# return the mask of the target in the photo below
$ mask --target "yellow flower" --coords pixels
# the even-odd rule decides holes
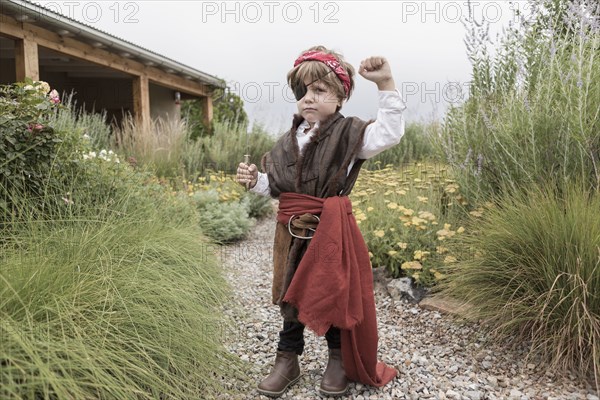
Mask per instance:
[[[464,232],[465,230],[465,228],[461,226],[461,227],[458,228],[456,232],[460,234]]]
[[[430,212],[426,211],[420,211],[418,214],[419,217],[422,218],[432,221],[436,219],[435,215]]]
[[[445,275],[441,273],[436,271],[435,273],[434,271],[434,276],[436,280],[440,280],[444,278],[445,276]]]
[[[367,212],[373,211],[374,209],[374,207],[370,206],[367,208]]]
[[[394,250],[389,250],[387,254],[391,256],[393,256],[397,254],[398,252]]]
[[[458,188],[458,186],[454,184],[449,184],[451,185],[446,186],[445,191],[448,193],[455,193]]]
[[[458,260],[455,257],[451,256],[446,256],[443,262],[446,264],[454,263]]]
[[[408,244],[403,242],[399,242],[395,244],[397,245],[397,246],[402,249],[406,249]]]
[[[413,258],[416,260],[424,260],[426,255],[431,254],[429,253],[431,252],[418,250],[414,252],[414,254]]]
[[[422,269],[422,265],[420,262],[416,261],[411,261],[409,262],[405,262],[401,265],[401,269],[405,270],[409,269],[420,270]]]
[[[373,257],[373,253],[369,251],[368,255],[369,253],[369,258],[372,258]]]
[[[391,209],[396,209],[398,208],[398,204],[394,202],[391,202],[387,204],[387,207]]]
[[[445,247],[441,246],[437,246],[436,248],[436,252],[440,254],[443,254],[447,252],[449,250]]]
[[[365,214],[359,211],[355,216],[357,223],[361,223],[359,222],[367,219],[367,218]]]
[[[450,237],[454,236],[455,233],[456,232],[449,229],[451,225],[449,224],[444,224],[444,229],[437,231],[436,233],[440,241],[444,240],[448,237]]]
[[[469,213],[473,216],[478,218],[482,216],[483,215],[482,211],[472,211]]]
[[[428,198],[426,197],[421,196],[417,196],[418,200],[423,203],[427,203],[428,202]]]
[[[421,225],[419,224],[424,223],[428,222],[426,220],[415,216],[416,217],[412,217],[411,223],[416,226]]]
[[[400,189],[396,191],[396,194],[401,195],[405,195],[406,193],[406,191],[401,189]]]
[[[374,232],[374,235],[377,237],[381,238],[385,236],[385,232],[382,230],[378,230]]]

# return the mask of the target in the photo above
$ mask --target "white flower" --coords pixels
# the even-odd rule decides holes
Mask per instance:
[[[51,91],[49,90],[51,89],[49,84],[47,82],[43,81],[38,81],[40,93],[41,92],[44,94],[46,94]]]

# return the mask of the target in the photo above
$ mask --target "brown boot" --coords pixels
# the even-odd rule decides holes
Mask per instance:
[[[349,383],[344,371],[342,362],[341,349],[329,349],[329,356],[328,363],[323,376],[319,391],[324,395],[329,396],[339,396],[345,394],[349,387]]]
[[[298,360],[298,355],[294,352],[277,351],[275,362],[270,374],[258,385],[258,392],[264,395],[272,397],[279,397],[293,384],[298,381],[301,375]]]

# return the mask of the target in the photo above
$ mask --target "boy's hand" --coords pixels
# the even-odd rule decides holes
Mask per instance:
[[[395,90],[395,85],[391,71],[390,65],[384,57],[373,56],[362,61],[359,68],[359,74],[364,77],[364,78],[377,84],[379,90]]]
[[[240,184],[249,188],[253,188],[256,185],[258,177],[258,170],[256,165],[254,164],[249,165],[245,163],[240,163],[238,166],[236,176],[236,181]]]

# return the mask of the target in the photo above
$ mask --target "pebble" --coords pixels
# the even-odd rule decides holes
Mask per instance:
[[[524,362],[527,351],[525,347],[514,350],[502,347],[499,343],[488,340],[479,325],[456,320],[452,316],[423,310],[405,300],[392,300],[384,287],[375,287],[379,341],[379,359],[399,370],[398,377],[382,389],[351,382],[348,394],[337,399],[360,400],[394,400],[398,399],[433,400],[484,400],[567,399],[600,400],[592,382],[588,384],[572,376],[563,377],[554,371],[545,369],[544,364],[535,360]],[[278,307],[271,303],[272,245],[275,228],[274,217],[261,220],[252,231],[253,237],[230,246],[222,252],[221,259],[226,277],[234,291],[232,298],[223,308],[223,312],[235,322],[233,330],[224,335],[226,348],[246,364],[250,375],[246,381],[231,382],[231,387],[236,393],[223,394],[219,399],[269,399],[257,393],[256,386],[269,372],[275,356],[278,337],[282,322]],[[325,339],[315,335],[307,329],[305,333],[305,348],[300,360],[303,377],[283,395],[280,399],[325,399],[317,392],[327,360],[327,348]]]

